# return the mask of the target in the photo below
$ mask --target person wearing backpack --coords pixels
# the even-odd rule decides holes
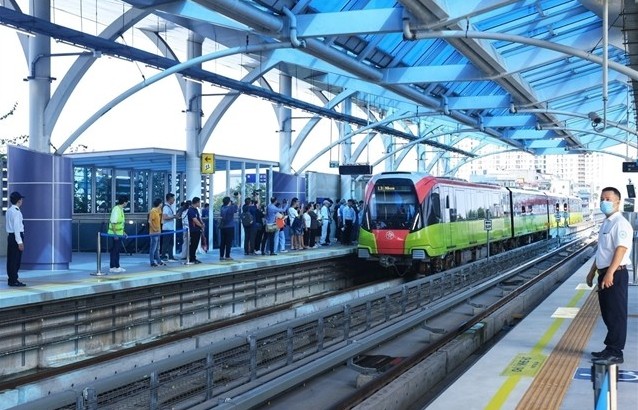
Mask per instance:
[[[244,254],[249,255],[254,254],[254,239],[256,235],[256,232],[253,232],[255,227],[256,215],[257,207],[250,198],[246,198],[242,207],[242,211],[240,215],[240,220],[242,224],[244,231],[244,242],[243,240]]]
[[[220,250],[220,260],[232,260],[230,255],[234,236],[235,225],[234,214],[238,212],[238,207],[236,203],[232,203],[230,197],[228,195],[222,199],[222,206],[220,212],[221,221],[220,224],[221,237]],[[237,191],[234,195],[238,203],[240,199],[240,195]]]

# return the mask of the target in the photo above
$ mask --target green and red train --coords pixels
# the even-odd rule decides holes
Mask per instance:
[[[364,212],[359,235],[358,256],[367,260],[378,261],[382,266],[412,268],[424,273],[437,272],[487,256],[488,234],[490,255],[549,238],[557,233],[558,229],[583,221],[582,201],[576,197],[557,196],[537,191],[502,187],[497,185],[472,183],[457,179],[437,177],[421,173],[397,172],[386,172],[373,177],[366,186]]]

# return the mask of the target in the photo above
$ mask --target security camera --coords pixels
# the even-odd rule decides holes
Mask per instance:
[[[592,125],[596,126],[602,122],[602,118],[595,112],[589,112],[588,115],[589,119],[592,121]]]

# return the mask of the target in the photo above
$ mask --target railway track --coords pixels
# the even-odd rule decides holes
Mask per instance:
[[[322,308],[310,304],[294,307],[293,319],[259,325],[241,337],[229,337],[234,331],[227,332],[225,336],[195,335],[197,348],[191,351],[177,351],[167,359],[136,367],[129,371],[72,387],[64,394],[50,395],[46,400],[47,408],[116,408],[140,406],[147,408],[159,408],[169,405],[173,408],[248,408],[283,399],[280,395],[297,385],[307,383],[327,370],[341,367],[369,371],[358,358],[373,348],[427,322],[427,330],[435,334],[445,333],[441,340],[468,327],[472,321],[464,312],[464,322],[455,332],[433,325],[443,313],[454,308],[453,300],[484,312],[486,304],[477,301],[497,286],[503,293],[516,294],[518,287],[513,285],[529,274],[518,272],[495,275],[495,271],[511,270],[512,266],[527,266],[531,254],[546,254],[548,244],[535,244],[506,255],[500,255],[484,261],[366,295],[337,295]],[[36,400],[19,408],[37,408],[43,403]],[[334,405],[341,406],[346,403],[338,400],[358,400],[337,397]],[[351,397],[364,397],[367,393],[360,389]],[[373,379],[378,383],[390,372]],[[566,252],[566,247],[552,253]],[[75,407],[79,400],[84,407]],[[350,367],[340,366],[348,362]]]

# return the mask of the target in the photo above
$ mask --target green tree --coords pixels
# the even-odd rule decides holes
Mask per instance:
[[[0,139],[0,158],[2,161],[6,161],[7,149],[7,145],[26,145],[28,142],[28,135],[22,135],[15,137],[5,137],[3,135]],[[4,120],[11,116],[15,113],[18,106],[17,101],[13,106],[7,113],[0,116],[0,121]]]

